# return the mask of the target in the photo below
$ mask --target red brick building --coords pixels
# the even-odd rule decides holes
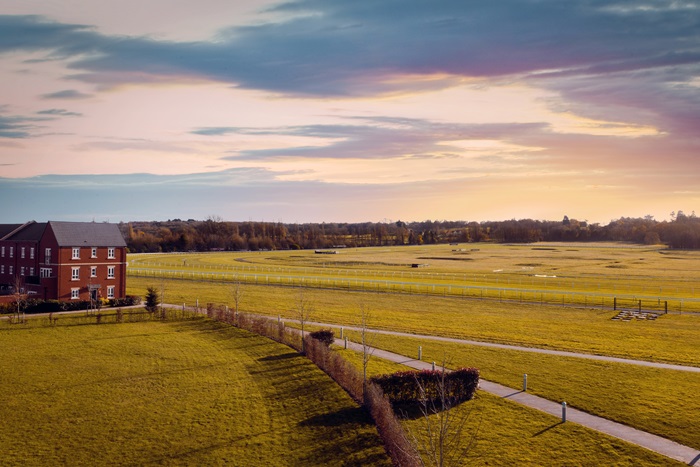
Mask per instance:
[[[14,294],[14,286],[18,281],[21,289],[31,297],[42,299],[57,299],[63,301],[103,298],[123,298],[126,294],[126,244],[116,224],[100,223],[60,222],[52,221],[42,224],[33,221],[23,224],[0,224],[0,294]]]

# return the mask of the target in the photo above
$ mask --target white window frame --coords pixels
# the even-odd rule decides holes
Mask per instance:
[[[72,300],[76,300],[80,298],[80,288],[71,288],[71,298]]]
[[[0,274],[4,274],[5,270],[5,266],[4,264],[0,264]]]
[[[9,274],[12,275],[14,270],[13,267],[13,265],[9,265]]]
[[[52,269],[50,268],[40,268],[40,277],[43,278],[48,278],[52,277]]]
[[[0,247],[0,257],[5,257],[5,247],[4,245]]]
[[[26,253],[26,247],[22,246],[20,251],[21,253],[21,259],[25,259]]]
[[[72,250],[72,255],[71,259],[75,260],[76,259],[80,259],[80,247],[73,247]]]
[[[71,280],[75,281],[80,280],[80,267],[72,267],[71,270]]]
[[[29,267],[29,274],[30,276],[34,276],[35,274],[35,268],[33,267]]]
[[[23,276],[25,275],[25,268],[23,265],[20,269],[20,275]]]
[[[97,266],[91,266],[91,270],[90,277],[95,278],[93,277],[97,277]]]
[[[91,258],[97,258],[97,247],[92,247],[91,250]]]
[[[50,263],[51,261],[51,248],[45,248],[45,263]]]
[[[108,259],[115,259],[115,249],[114,247],[110,247],[109,249],[108,247]]]
[[[35,249],[34,247],[30,247],[30,259],[34,259],[35,255]]]
[[[10,246],[9,249],[9,257],[12,258],[14,257],[14,246]]]
[[[115,266],[109,266],[108,269],[107,278],[110,279],[114,279],[115,277]]]
[[[107,297],[108,299],[112,299],[115,298],[115,286],[107,286]]]

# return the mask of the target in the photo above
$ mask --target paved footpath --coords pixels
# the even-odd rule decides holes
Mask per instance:
[[[700,450],[695,449],[658,436],[606,419],[592,415],[582,411],[566,407],[566,422],[573,422],[592,429],[640,446],[692,466],[700,465]],[[480,379],[479,389],[495,395],[547,413],[560,418],[562,417],[562,404],[539,397],[520,390],[511,388],[492,382]],[[432,363],[416,360],[409,357],[379,349],[372,348],[372,355],[419,370],[432,369]],[[363,351],[362,345],[348,341],[348,348],[359,352]],[[336,345],[344,346],[344,341],[336,338]]]

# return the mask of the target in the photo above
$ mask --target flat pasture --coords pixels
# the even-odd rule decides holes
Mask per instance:
[[[17,325],[0,329],[0,368],[3,403],[0,409],[6,440],[0,458],[2,465],[301,465],[390,465],[371,419],[324,373],[289,348],[238,329],[201,319],[166,322],[151,321],[119,324],[67,325],[69,318],[61,319],[58,326],[28,327]]]
[[[645,246],[603,243],[599,244],[552,244],[518,245],[472,244],[412,246],[331,250],[337,254],[322,254],[312,251],[229,252],[163,255],[131,255],[129,272],[132,276],[231,281],[265,285],[297,286],[411,294],[463,297],[524,303],[578,305],[605,308],[615,307],[677,313],[700,311],[700,252],[668,250],[659,246]]]

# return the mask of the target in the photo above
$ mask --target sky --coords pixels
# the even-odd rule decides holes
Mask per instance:
[[[694,0],[487,0],[236,0],[0,0],[0,223],[20,223],[30,220],[119,221],[218,218],[231,221],[338,222],[447,220],[576,219],[605,224],[616,218],[652,216],[659,221],[669,219],[671,211],[700,211],[700,3]]]

